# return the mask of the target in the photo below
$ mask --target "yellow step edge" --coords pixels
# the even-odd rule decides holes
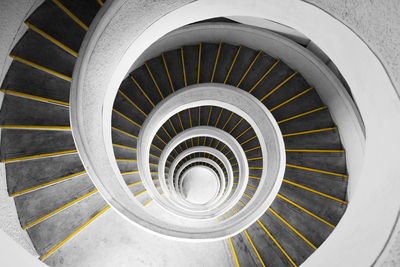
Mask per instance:
[[[252,140],[256,138],[258,136],[255,136],[241,143],[240,145],[243,145]]]
[[[249,177],[249,178],[261,180],[261,178],[260,177],[250,176]]]
[[[141,128],[141,125],[137,123],[125,115],[115,109],[113,109],[113,111],[130,122],[136,126],[140,128]]]
[[[321,110],[327,109],[327,106],[324,106],[316,109],[314,109],[310,111],[299,114],[277,122],[279,124],[283,123],[284,122],[298,118]]]
[[[252,241],[250,237],[247,232],[247,230],[244,230],[244,232],[246,236],[258,258],[263,267],[265,267],[265,265],[261,257],[258,252],[258,251]]]
[[[278,63],[279,65],[280,59],[278,59],[266,72],[257,82],[249,91],[248,93],[251,93],[263,80],[276,66]]]
[[[164,99],[164,97],[156,81],[155,80],[153,75],[151,71],[150,70],[149,66],[148,65],[146,61],[145,64],[144,62],[146,68],[152,79],[152,80],[156,87],[162,99]]]
[[[147,191],[145,188],[144,190],[134,195],[134,197],[136,197],[143,193]]]
[[[143,205],[144,207],[148,205],[153,199],[151,199],[148,201]]]
[[[277,86],[272,90],[265,95],[261,100],[260,98],[260,102],[264,101],[267,98],[273,93],[281,87],[292,78],[299,73],[297,72],[299,71],[296,71]]]
[[[257,149],[261,148],[261,146],[257,146],[257,147],[252,148],[245,151],[244,152],[246,153]]]
[[[187,86],[187,80],[185,66],[184,55],[183,51],[183,47],[180,48],[181,54],[182,68],[183,72],[184,84],[186,88]]]
[[[162,56],[164,67],[166,71],[169,81],[172,92],[174,92],[174,88],[170,75],[167,65],[165,58],[164,53],[161,54]]]
[[[123,145],[118,144],[114,144],[113,142],[113,146],[115,146],[129,149],[136,150],[138,150],[136,148]]]
[[[142,183],[142,182],[140,179],[139,181],[126,185],[129,187],[137,184]]]
[[[124,172],[120,174],[122,175],[130,174],[139,173],[139,171],[138,171],[130,171],[128,172]]]
[[[14,59],[20,62],[30,66],[48,73],[63,79],[68,81],[72,81],[72,77],[62,74],[50,69],[39,65],[35,63],[17,56],[10,54],[9,56]]]
[[[42,260],[42,261],[52,254],[53,252],[61,246],[75,235],[89,224],[102,214],[108,209],[111,207],[109,206],[107,206],[101,211],[84,224],[76,230],[69,236],[57,245],[47,253],[39,258]]]
[[[236,53],[232,63],[225,78],[224,83],[225,85],[227,81],[233,68],[238,56],[239,56],[239,54],[242,48],[242,46],[240,45]]]
[[[285,220],[271,208],[268,208],[269,212],[270,211],[279,219],[293,231],[299,236],[309,245],[315,250],[318,248],[314,245],[298,231]]]
[[[324,152],[329,153],[343,153],[346,151],[344,150],[321,150],[313,149],[315,150],[311,149],[285,149],[286,152],[313,152],[317,153],[319,152],[326,153]]]
[[[72,205],[95,193],[99,190],[96,189],[82,196],[67,204],[40,218],[23,227],[24,230],[40,222],[58,212]]]
[[[76,57],[78,56],[78,53],[67,46],[63,44],[43,31],[28,22],[25,22],[26,25],[33,30],[58,46],[67,52]]]
[[[257,220],[257,221],[259,224],[268,235],[278,247],[290,262],[293,266],[297,267],[297,266],[291,258],[278,242],[267,229],[262,223],[260,220]]]
[[[126,161],[135,162],[138,160],[134,159],[116,159],[116,161]]]
[[[201,63],[201,54],[202,48],[202,44],[200,41],[199,47],[198,60],[198,64],[197,79],[197,84],[199,84],[200,75]],[[200,112],[199,113],[200,115]]]
[[[304,170],[316,172],[326,174],[337,176],[338,176],[346,178],[349,176],[347,175],[336,173],[326,171],[315,169],[299,166],[288,164],[285,165],[288,167],[290,167]]]
[[[259,160],[264,158],[262,157],[258,157],[256,158],[252,158],[248,159],[248,161]]]
[[[102,6],[104,5],[104,4],[102,0],[97,0],[97,1],[101,7]]]
[[[237,257],[233,244],[231,238],[229,238],[229,241],[233,256],[234,256],[235,262],[237,267],[240,267]],[[218,217],[217,220],[219,221]]]
[[[57,0],[52,0],[54,3],[68,15],[78,24],[84,29],[87,31],[88,30],[88,26],[86,25],[77,17],[69,10],[60,2]]]
[[[238,139],[244,134],[251,129],[251,126],[249,127],[238,136],[234,139]]]
[[[136,105],[127,95],[120,90],[117,91],[132,105],[137,109],[146,117],[148,116],[145,112]]]
[[[141,92],[153,107],[155,107],[154,103],[151,100],[139,84],[136,80],[131,74],[130,77],[131,79],[140,90]]]
[[[328,131],[333,130],[338,128],[336,127],[329,127],[331,128],[326,128],[314,130],[299,132],[287,134],[281,135],[284,137],[294,136],[297,135],[301,135],[313,133]]]
[[[15,162],[17,161],[28,160],[40,158],[54,156],[69,154],[78,152],[76,151],[78,150],[67,150],[69,151],[64,151],[58,152],[41,154],[29,156],[15,158],[11,159],[3,160],[0,162],[5,163]]]
[[[72,127],[68,126],[48,126],[30,125],[0,125],[0,128],[9,129],[25,129],[44,130],[55,130],[70,131]]]
[[[86,173],[86,171],[82,171],[82,172],[75,173],[58,179],[52,181],[44,184],[27,189],[11,194],[10,193],[10,197],[12,197],[38,189],[48,186],[52,184],[57,183],[70,178],[78,176],[82,174]]]
[[[222,42],[220,42],[219,45],[215,61],[213,70],[211,80],[210,82],[213,83],[214,78],[216,70],[216,69],[218,62],[219,57],[222,44]]]
[[[317,219],[333,228],[335,228],[336,227],[332,224],[321,218],[309,211],[292,201],[290,200],[278,193],[277,196],[289,203],[303,211],[308,214]]]
[[[271,109],[270,108],[270,112],[274,111],[275,110],[292,101],[304,94],[308,92],[314,88],[315,87],[311,87],[307,89],[291,98],[285,101]]]
[[[124,131],[112,126],[111,128],[117,131],[127,135],[136,139],[138,138],[138,137],[129,133]]]
[[[236,87],[239,87],[242,82],[245,78],[252,67],[260,55],[261,55],[262,51],[261,49],[253,60],[249,67],[247,69],[244,74],[240,80],[237,84]]]
[[[301,185],[290,181],[285,179],[283,179],[283,182],[287,183],[292,185],[303,189],[314,193],[325,197],[339,202],[347,205],[349,203],[347,202],[342,200],[331,196],[318,191]]]
[[[35,100],[46,102],[54,103],[62,105],[69,106],[69,103],[67,102],[60,101],[47,98],[36,96],[28,94],[22,93],[15,91],[4,89],[0,89],[1,92],[12,95],[17,96],[18,96]]]

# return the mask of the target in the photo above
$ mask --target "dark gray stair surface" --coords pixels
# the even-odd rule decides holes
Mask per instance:
[[[38,69],[29,66],[23,63],[14,60],[11,65],[6,75],[1,88],[4,89],[50,99],[69,103],[69,94],[70,82]]]
[[[52,104],[38,101],[16,96],[5,94],[0,113],[0,125],[26,125],[49,126],[69,126],[69,113],[67,107]],[[52,117],[48,115],[52,113]]]
[[[9,163],[6,164],[7,184],[9,194],[12,194],[57,180],[61,178],[79,173],[84,171],[84,168],[77,153],[69,154],[58,156]]]
[[[67,76],[71,77],[76,58],[72,55],[32,30],[28,30],[19,41],[16,46],[12,49],[11,54],[32,62],[41,66],[57,72]]]

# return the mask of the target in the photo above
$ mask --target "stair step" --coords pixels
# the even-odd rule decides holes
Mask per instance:
[[[54,157],[50,157],[26,161],[17,162],[6,164],[7,182],[7,186],[9,194],[12,195],[23,193],[25,191],[30,191],[58,182],[71,178],[71,179],[84,172],[84,168],[79,157],[76,153],[74,154],[65,155]]]
[[[95,188],[88,175],[84,174],[72,179],[67,180],[29,193],[17,196],[14,199],[18,213],[20,222],[23,228],[31,226],[30,224],[35,224],[42,220],[47,219],[42,217],[44,217],[60,211],[59,208],[67,208],[66,205],[72,205],[72,203],[76,203],[79,199],[83,198],[93,191]]]
[[[1,88],[3,89],[21,93],[50,99],[66,103],[69,103],[69,96],[70,82],[59,78],[35,68],[33,68],[23,63],[14,60],[11,65],[6,75]]]
[[[29,126],[33,125],[38,126],[69,126],[69,111],[68,107],[61,106],[20,97],[6,94],[3,100],[2,107],[0,111],[0,125],[25,125]],[[48,116],[48,114],[52,114],[52,116]]]
[[[40,66],[61,74],[68,77],[72,77],[72,73],[76,58],[58,46],[49,41],[39,34],[30,29],[21,37],[21,38],[15,47],[11,50],[11,55],[16,56],[23,59],[34,63]]]
[[[78,52],[86,31],[74,21],[52,1],[47,0],[31,14],[27,20],[27,22],[49,35],[74,51]]]

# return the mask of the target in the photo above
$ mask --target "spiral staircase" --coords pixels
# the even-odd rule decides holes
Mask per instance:
[[[162,50],[126,75],[113,101],[111,131],[113,159],[118,168],[126,188],[137,203],[137,208],[159,225],[176,229],[182,228],[182,235],[160,233],[166,238],[172,237],[179,247],[185,247],[188,241],[197,242],[210,240],[221,243],[227,251],[225,264],[241,266],[299,266],[318,249],[334,230],[346,211],[348,178],[345,151],[336,125],[314,86],[306,81],[301,70],[292,69],[281,59],[243,45],[224,42],[215,43],[204,41],[194,44],[183,44],[172,50]],[[99,0],[46,0],[25,21],[28,29],[11,51],[12,62],[1,86],[4,98],[0,112],[1,128],[1,161],[5,164],[8,193],[14,200],[21,227],[27,232],[40,259],[51,266],[62,266],[61,258],[69,258],[69,254],[55,253],[71,242],[79,242],[88,226],[95,221],[107,220],[106,214],[112,211],[112,205],[97,188],[85,168],[71,128],[69,103],[71,82],[81,44],[92,21],[104,3]],[[210,196],[197,203],[190,200],[191,192],[205,190],[212,186]],[[192,174],[197,171],[207,172],[210,178],[206,184]],[[210,235],[202,233],[203,228],[216,230]],[[195,188],[189,181],[194,180],[204,188]]]

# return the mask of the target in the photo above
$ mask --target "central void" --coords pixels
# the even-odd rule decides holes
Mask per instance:
[[[183,194],[185,199],[189,202],[196,204],[204,204],[210,201],[217,194],[218,188],[218,183],[216,174],[210,169],[202,166],[194,166],[184,173],[182,187]]]

